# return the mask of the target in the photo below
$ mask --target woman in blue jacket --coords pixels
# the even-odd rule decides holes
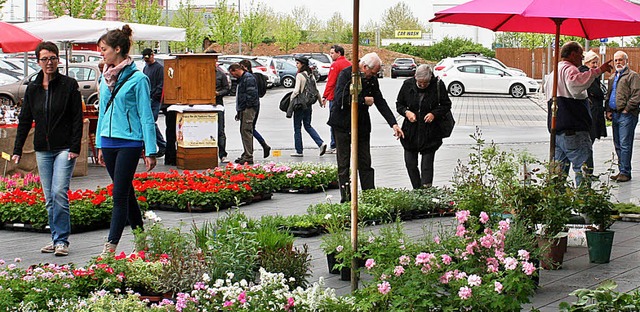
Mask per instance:
[[[156,166],[156,145],[155,124],[150,103],[150,84],[147,76],[138,70],[129,55],[132,31],[128,25],[124,25],[122,29],[108,31],[98,41],[105,64],[103,68],[103,76],[100,82],[100,108],[96,134],[96,146],[98,150],[98,160],[100,164],[105,165],[113,182],[113,204],[112,217],[108,239],[104,246],[103,254],[114,253],[128,220],[133,230],[143,228],[142,216],[132,183],[141,154],[144,149],[144,161],[148,172]]]

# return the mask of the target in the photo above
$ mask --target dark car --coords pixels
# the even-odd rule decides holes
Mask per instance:
[[[396,58],[391,66],[391,78],[395,78],[399,76],[414,77],[417,66],[413,58]]]
[[[279,75],[282,86],[286,88],[292,88],[295,86],[295,82],[297,71],[297,67],[292,63],[283,59],[276,59],[276,68]]]
[[[315,59],[309,59],[309,66],[316,80],[317,81],[321,81],[321,74],[319,73],[318,66]],[[295,64],[295,57],[297,57],[293,54],[289,54],[287,55],[278,55],[273,57],[274,59],[278,59],[288,61],[293,64]],[[305,56],[301,54],[300,54],[300,56]],[[282,80],[281,83],[282,85]]]

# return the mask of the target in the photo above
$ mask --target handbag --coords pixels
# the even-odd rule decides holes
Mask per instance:
[[[288,109],[290,104],[290,97],[292,93],[293,92],[288,92],[288,93],[284,95],[280,102],[279,107],[279,109],[283,112],[287,112]]]
[[[452,113],[450,108],[438,124],[440,132],[442,138],[446,138],[450,137],[455,126],[455,120]],[[440,104],[440,80],[438,77],[437,82],[437,87],[436,85],[438,100],[438,104]]]

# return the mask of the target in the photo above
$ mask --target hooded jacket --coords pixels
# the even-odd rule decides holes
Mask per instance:
[[[48,91],[43,88],[44,74],[41,70],[37,75],[36,79],[29,84],[26,90],[20,114],[13,154],[22,156],[22,150],[30,129],[35,121],[34,146],[35,151],[52,151],[66,149],[73,153],[80,154],[83,123],[82,101],[77,80],[56,72],[49,82]]]

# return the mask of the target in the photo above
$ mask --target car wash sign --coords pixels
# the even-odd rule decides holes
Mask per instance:
[[[421,39],[422,37],[422,31],[420,30],[396,30],[395,33],[395,38],[406,38]]]

